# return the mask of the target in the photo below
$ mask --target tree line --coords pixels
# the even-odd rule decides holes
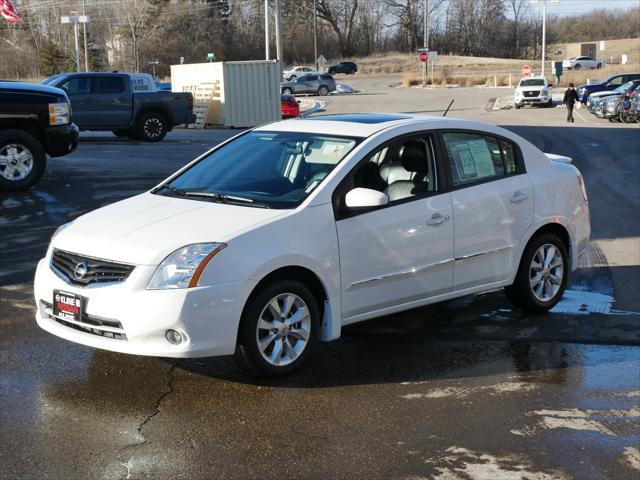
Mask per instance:
[[[89,23],[80,26],[79,37],[83,70],[85,65],[84,46],[85,34],[87,46],[86,63],[90,70],[151,71],[150,61],[158,60],[158,76],[168,75],[170,64],[206,61],[208,53],[214,53],[216,60],[237,60],[264,59],[264,0],[22,0],[17,6],[24,19],[22,24],[11,25],[7,23],[0,24],[0,41],[3,53],[0,57],[0,78],[35,78],[75,69],[75,44],[72,24],[61,24],[60,17],[73,11],[89,15]],[[318,53],[329,59],[344,59],[388,52],[412,52],[424,43],[423,27],[425,0],[284,0],[280,0],[284,64],[314,64],[314,22],[317,28]],[[541,18],[537,9],[527,0],[428,0],[429,46],[443,54],[532,59],[540,57]],[[596,10],[583,15],[547,16],[547,44],[640,37],[640,6],[624,11]],[[272,17],[271,53],[275,57],[275,41]]]

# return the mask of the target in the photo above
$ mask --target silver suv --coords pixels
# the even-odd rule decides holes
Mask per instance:
[[[329,94],[332,91],[336,90],[336,83],[334,78],[329,74],[306,74],[298,78],[288,82],[281,83],[281,94],[316,94],[324,96]]]

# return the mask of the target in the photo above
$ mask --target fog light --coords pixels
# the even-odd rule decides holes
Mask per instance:
[[[181,333],[175,330],[169,329],[171,330],[167,330],[165,336],[167,340],[171,343],[175,345],[182,343],[183,339],[183,337]]]

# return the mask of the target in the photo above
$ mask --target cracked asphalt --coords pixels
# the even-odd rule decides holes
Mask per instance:
[[[505,125],[547,151],[571,156],[584,175],[591,201],[593,246],[569,286],[563,302],[549,315],[535,316],[513,309],[501,292],[465,298],[348,327],[339,341],[320,344],[300,372],[281,380],[259,380],[238,367],[231,358],[181,360],[128,356],[76,345],[41,331],[33,320],[32,275],[55,227],[85,212],[144,190],[234,132],[177,130],[157,145],[126,141],[104,133],[83,133],[78,150],[68,157],[50,160],[44,180],[30,192],[0,196],[0,476],[4,479],[152,479],[269,478],[498,479],[635,479],[640,473],[640,128],[577,119],[576,124],[565,126],[561,109],[485,111],[488,99],[505,95],[504,90],[458,89],[453,115]],[[437,91],[414,92],[387,87],[385,78],[358,79],[363,94],[329,99],[325,111],[438,111],[451,101]]]

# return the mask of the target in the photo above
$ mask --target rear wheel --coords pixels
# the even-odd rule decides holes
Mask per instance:
[[[505,289],[507,296],[515,306],[536,313],[544,313],[554,307],[560,300],[566,286],[569,268],[567,251],[563,241],[553,234],[542,234],[532,240],[524,251],[514,283]]]
[[[0,131],[0,191],[18,191],[25,190],[37,183],[44,173],[46,164],[46,155],[43,147],[37,138],[25,131],[14,129]]]
[[[622,111],[621,113],[620,111],[619,117],[620,121],[624,123],[635,123],[636,121],[635,117],[627,112]]]
[[[302,283],[295,280],[282,280],[266,286],[252,295],[245,308],[239,330],[236,357],[242,364],[258,375],[271,377],[286,375],[298,368],[313,345],[319,324],[320,316],[318,304],[310,290]]]
[[[325,86],[321,86],[318,90],[318,95],[323,96],[325,96],[329,94],[329,89]]]
[[[292,94],[292,90],[289,88],[283,88],[282,90],[282,94],[288,95]]]
[[[135,133],[137,137],[145,141],[152,142],[157,142],[162,140],[167,134],[167,122],[163,114],[156,112],[148,112],[141,115],[138,120]]]

